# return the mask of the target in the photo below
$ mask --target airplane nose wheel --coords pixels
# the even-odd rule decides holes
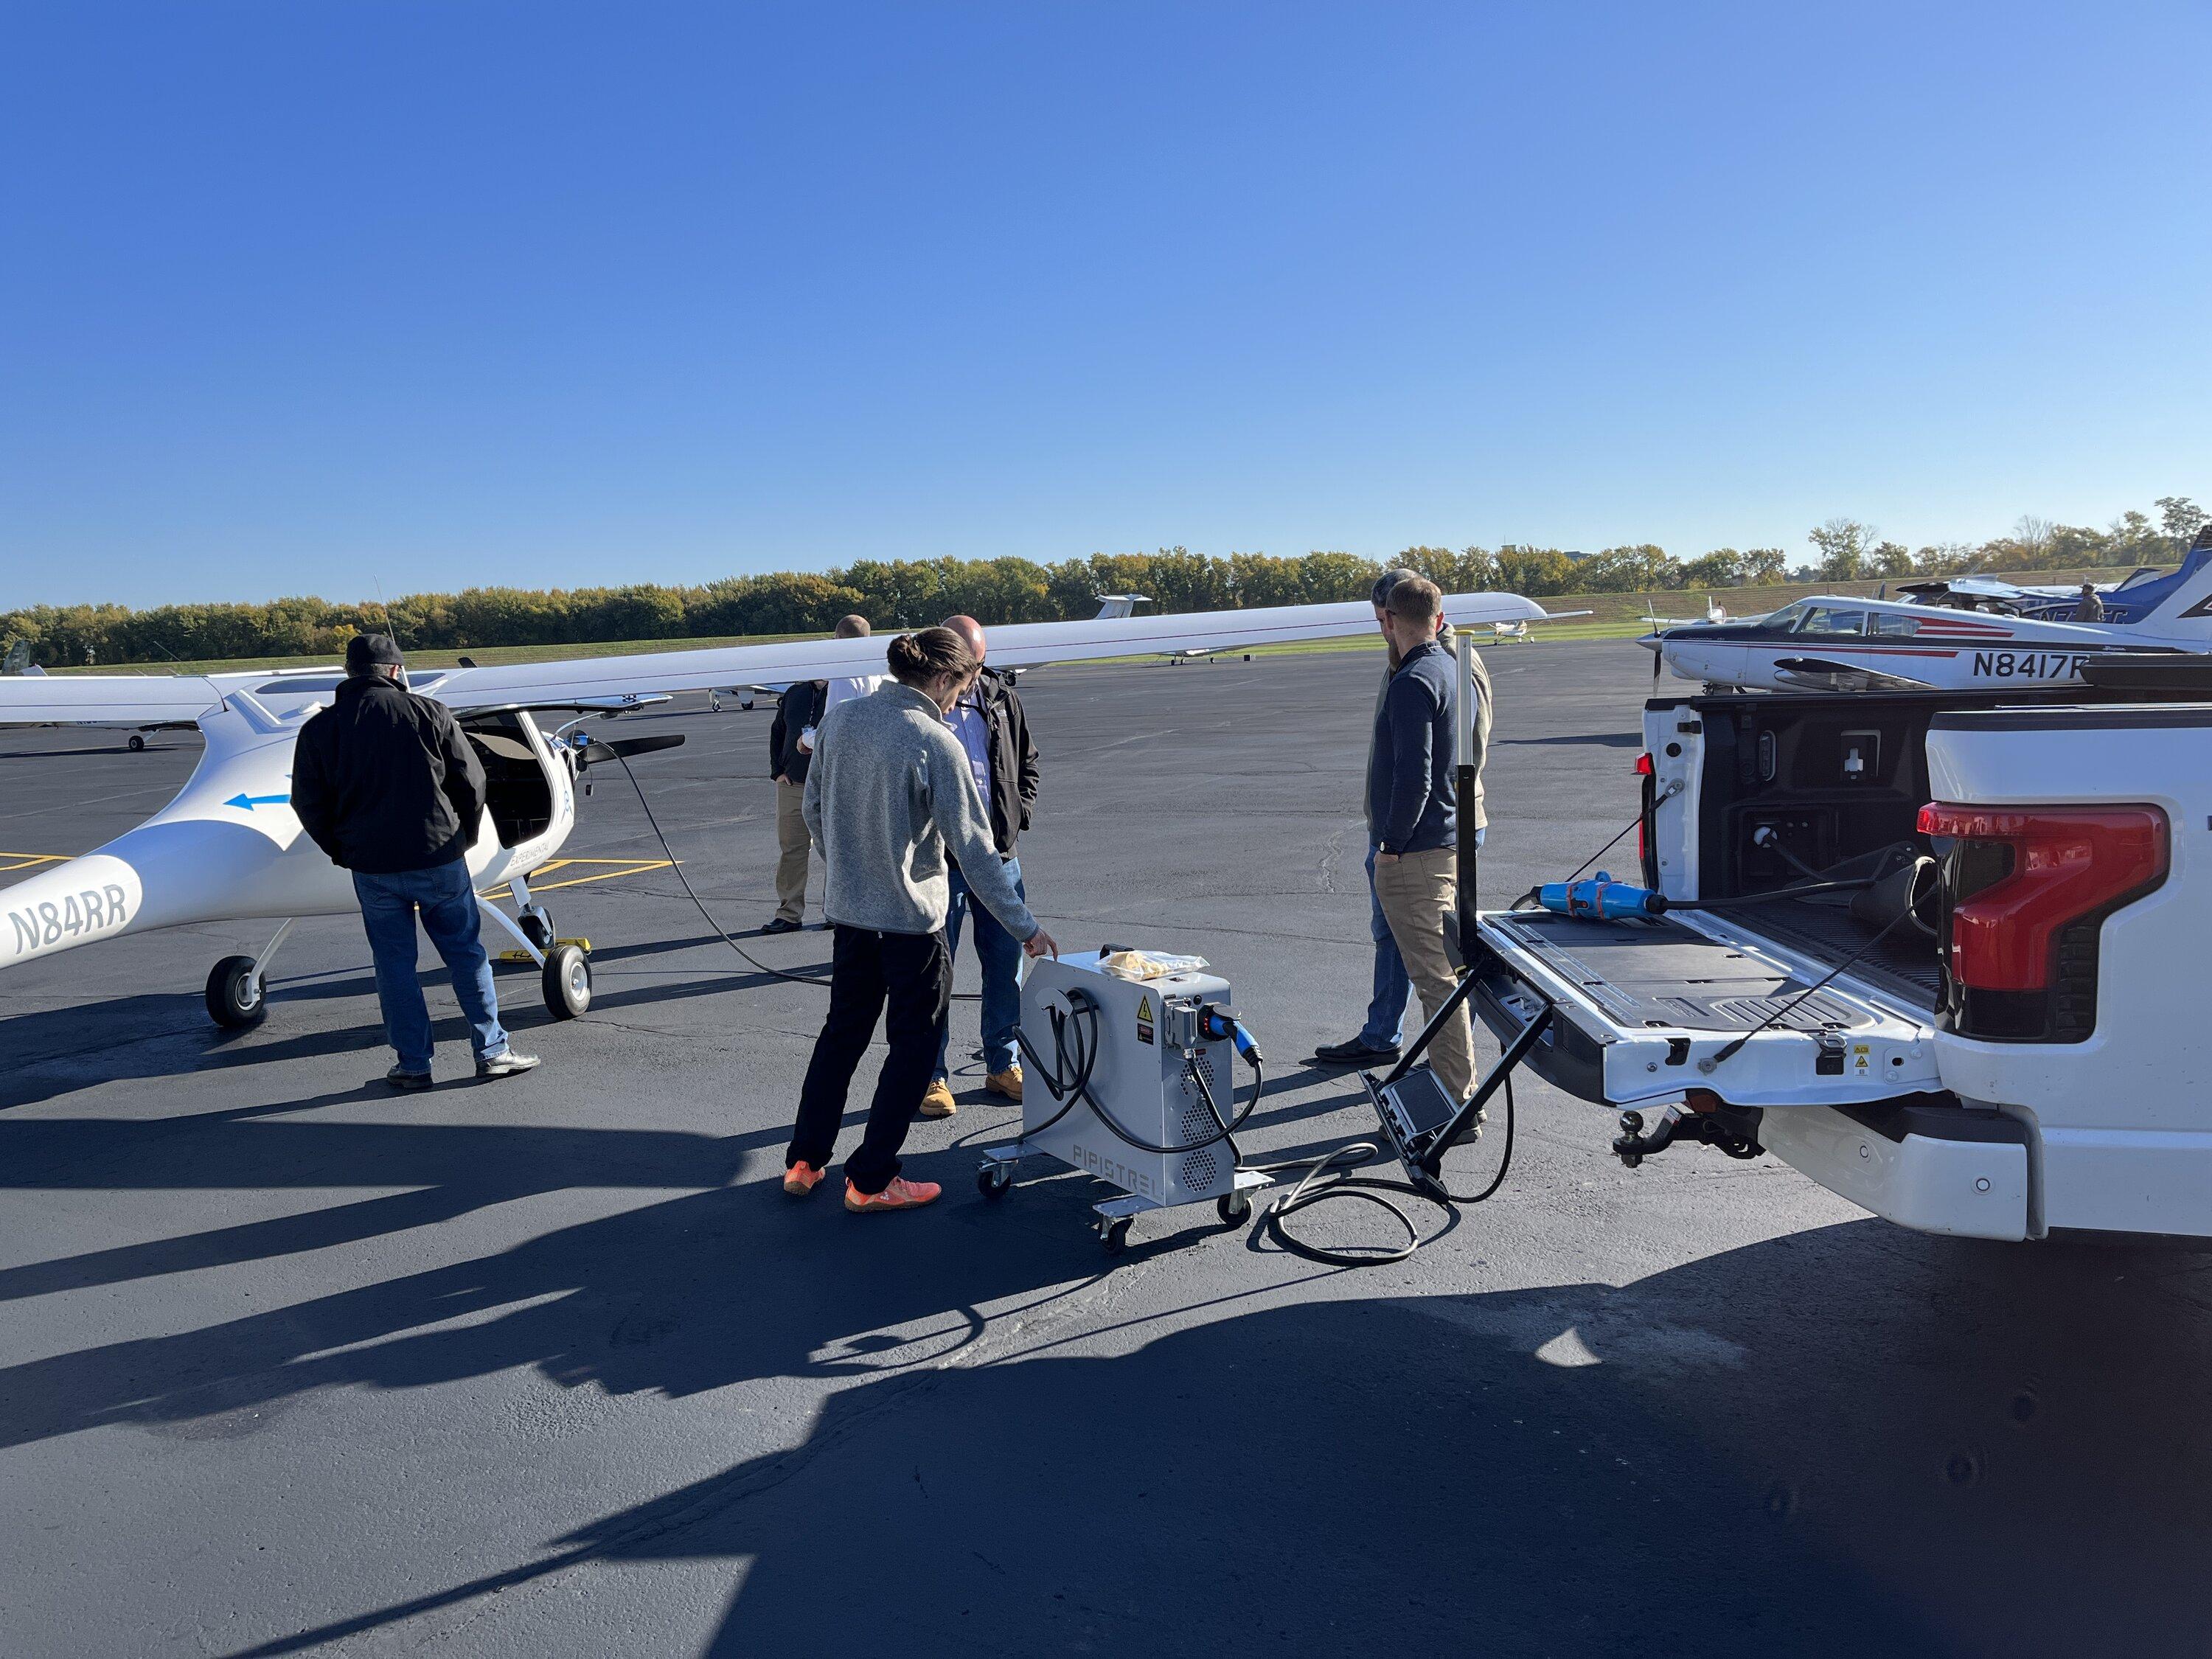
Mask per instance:
[[[592,994],[592,975],[588,957],[580,946],[566,944],[547,953],[542,974],[542,984],[546,1007],[556,1020],[578,1018],[589,1009]]]
[[[207,1010],[217,1024],[230,1030],[244,1030],[260,1024],[266,1013],[265,987],[254,973],[255,957],[241,955],[225,957],[214,965],[204,988]]]

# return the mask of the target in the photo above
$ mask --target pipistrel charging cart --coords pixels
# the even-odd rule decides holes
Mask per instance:
[[[1232,1134],[1256,1103],[1260,1085],[1257,1050],[1230,1012],[1230,982],[1195,967],[1140,981],[1109,971],[1104,960],[1123,954],[1111,950],[1031,963],[1022,991],[1021,1043],[1027,1060],[1022,1139],[985,1153],[978,1175],[979,1190],[995,1200],[1011,1188],[1021,1159],[1040,1153],[1121,1190],[1093,1206],[1099,1238],[1109,1254],[1123,1249],[1133,1218],[1150,1210],[1212,1201],[1224,1224],[1235,1225],[1250,1214],[1251,1194],[1273,1183],[1267,1174],[1239,1170]],[[1236,1108],[1236,1060],[1241,1052],[1255,1068],[1252,1092],[1240,1114]]]

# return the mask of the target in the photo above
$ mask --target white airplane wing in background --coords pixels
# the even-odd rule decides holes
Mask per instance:
[[[830,639],[421,672],[416,688],[457,709],[603,708],[626,697],[883,673],[889,633],[866,639]],[[994,667],[1011,670],[1054,662],[1209,651],[1224,652],[1373,633],[1376,628],[1371,605],[1358,602],[1164,616],[1130,616],[991,628],[988,659]],[[222,689],[209,678],[178,676],[70,676],[0,678],[0,724],[192,724],[222,702]],[[1455,627],[1547,618],[1543,607],[1516,594],[1484,593],[1447,596],[1444,613]],[[295,693],[301,698],[328,694],[328,684],[303,671]],[[255,680],[283,677],[240,675],[233,690]],[[257,693],[288,689],[258,684]]]
[[[883,673],[890,633],[864,639],[829,639],[491,666],[449,672],[425,691],[458,709],[565,705],[592,698]],[[1374,610],[1365,600],[1348,603],[992,627],[988,631],[988,660],[994,668],[1010,669],[1055,662],[1206,650],[1224,652],[1374,633]],[[1516,594],[1483,593],[1446,596],[1445,616],[1456,626],[1546,618],[1542,606]]]
[[[157,675],[53,675],[0,678],[0,725],[40,724],[191,725],[222,700],[216,686],[204,678]]]

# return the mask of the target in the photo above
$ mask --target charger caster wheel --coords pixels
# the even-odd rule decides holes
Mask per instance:
[[[1099,1223],[1098,1231],[1101,1243],[1105,1254],[1110,1256],[1118,1256],[1126,1251],[1131,1222],[1127,1218]]]
[[[235,955],[218,961],[210,974],[205,988],[206,1009],[217,1024],[229,1030],[243,1030],[259,1024],[266,1014],[265,988],[254,974],[254,957]]]
[[[146,748],[146,743],[143,735],[134,733],[128,738],[127,747],[131,752],[143,752]]]
[[[542,907],[533,904],[519,912],[517,921],[520,931],[540,952],[550,952],[556,935],[549,915]]]
[[[984,1198],[994,1200],[1003,1197],[1013,1183],[1010,1168],[1002,1164],[989,1164],[979,1168],[976,1180],[977,1188]]]
[[[1253,1212],[1249,1194],[1241,1188],[1224,1195],[1217,1200],[1216,1208],[1218,1218],[1225,1226],[1234,1227],[1246,1220]]]
[[[580,946],[570,945],[558,947],[547,954],[541,977],[545,1006],[556,1019],[568,1019],[580,1016],[589,1009],[592,994],[592,975],[588,958]]]

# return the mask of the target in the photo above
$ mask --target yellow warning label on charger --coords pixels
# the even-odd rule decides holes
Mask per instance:
[[[1148,1044],[1155,1042],[1153,1007],[1149,994],[1141,995],[1137,1011],[1137,1031],[1139,1041]]]

